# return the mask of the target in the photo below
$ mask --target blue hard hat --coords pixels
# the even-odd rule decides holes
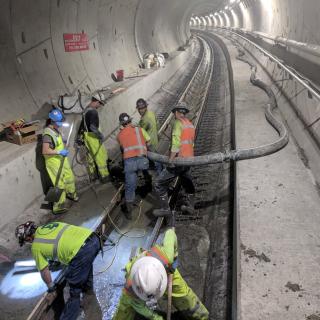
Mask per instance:
[[[59,110],[58,109],[54,109],[50,111],[48,116],[50,120],[51,119],[54,122],[60,122],[64,121],[64,117],[63,113]]]

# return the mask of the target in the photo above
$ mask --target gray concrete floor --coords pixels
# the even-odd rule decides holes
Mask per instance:
[[[320,282],[320,237],[319,233],[320,219],[319,207],[320,203],[319,193],[310,170],[305,166],[292,137],[286,148],[276,154],[259,159],[246,161],[238,163],[239,209],[241,252],[240,304],[239,313],[242,319],[248,320],[320,319],[320,296],[319,292]],[[236,119],[237,149],[261,145],[275,140],[277,134],[266,121],[264,115],[264,107],[268,97],[259,89],[251,85],[249,81],[249,65],[235,59],[238,51],[228,42],[233,64],[236,95]]]

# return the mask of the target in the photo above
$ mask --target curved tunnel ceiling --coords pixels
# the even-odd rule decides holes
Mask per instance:
[[[103,87],[112,82],[110,74],[118,69],[124,69],[127,75],[137,70],[143,53],[156,51],[172,53],[185,43],[190,36],[189,21],[194,9],[208,6],[209,1],[179,0],[83,0],[79,1],[67,0],[5,0],[0,3],[0,40],[2,51],[0,58],[1,71],[0,76],[0,85],[2,89],[0,95],[1,110],[0,117],[5,120],[21,117],[28,118],[28,114],[32,114],[32,118],[38,118],[43,115],[38,111],[59,94],[72,93],[78,90],[85,92],[90,92]],[[64,49],[63,33],[82,33],[86,33],[89,38],[89,51],[67,53]]]
[[[28,118],[28,113],[34,118],[42,117],[41,109],[50,101],[51,97],[80,90],[87,93],[106,86],[112,82],[110,74],[118,69],[124,69],[127,75],[137,70],[143,54],[156,51],[172,53],[185,43],[190,36],[189,18],[202,17],[191,20],[191,24],[233,27],[265,33],[272,36],[279,36],[304,43],[320,44],[319,28],[320,4],[318,0],[298,1],[286,0],[205,0],[201,1],[189,0],[30,0],[3,0],[0,5],[0,42],[1,46],[0,99],[1,107],[0,116],[4,121],[20,117]],[[86,33],[89,38],[89,51],[68,53],[64,51],[63,33]]]

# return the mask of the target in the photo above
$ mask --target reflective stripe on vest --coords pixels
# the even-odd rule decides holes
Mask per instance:
[[[180,120],[182,124],[182,130],[180,138],[180,143],[181,145],[178,156],[181,157],[192,157],[194,154],[193,146],[194,142],[195,133],[195,129],[192,123],[186,118],[185,118],[180,119]]]
[[[130,294],[128,295],[136,296],[136,295],[132,287],[132,279],[130,278],[128,278],[125,285],[124,290],[125,288],[126,293]]]
[[[193,144],[193,140],[183,140],[179,143],[184,144]]]
[[[57,254],[58,246],[60,240],[64,232],[70,225],[65,225],[59,232],[55,239],[50,239],[34,238],[33,243],[51,244],[53,244],[53,252],[52,257],[53,255],[53,260],[57,260],[58,256]]]
[[[125,159],[138,156],[146,155],[147,153],[147,149],[141,129],[138,127],[133,127],[129,126],[129,127],[124,128],[122,132],[120,132],[118,137],[120,143],[123,148],[123,158]],[[132,137],[130,137],[131,142],[136,144],[132,145],[127,145],[128,143],[128,135],[131,135],[133,132],[130,130],[134,129],[134,135],[136,138],[136,142],[132,142]]]

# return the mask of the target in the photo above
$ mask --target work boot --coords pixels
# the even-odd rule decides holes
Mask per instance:
[[[153,215],[156,217],[165,217],[173,215],[170,209],[168,201],[168,197],[167,194],[166,194],[159,197],[160,207],[162,208],[153,210]]]
[[[132,220],[132,213],[134,209],[134,205],[133,202],[127,202],[126,200],[126,207],[124,211],[124,216],[125,214],[126,219],[131,220]]]
[[[72,194],[70,193],[65,196],[70,200],[76,202],[80,201],[79,200],[79,197],[76,192],[72,193]]]
[[[194,214],[195,210],[194,206],[195,204],[195,194],[187,194],[187,199],[186,204],[181,206],[181,210],[182,212],[186,212],[190,214]]]
[[[57,215],[65,213],[68,211],[68,208],[67,208],[63,206],[59,206],[55,208],[54,208],[52,212],[54,215]]]

